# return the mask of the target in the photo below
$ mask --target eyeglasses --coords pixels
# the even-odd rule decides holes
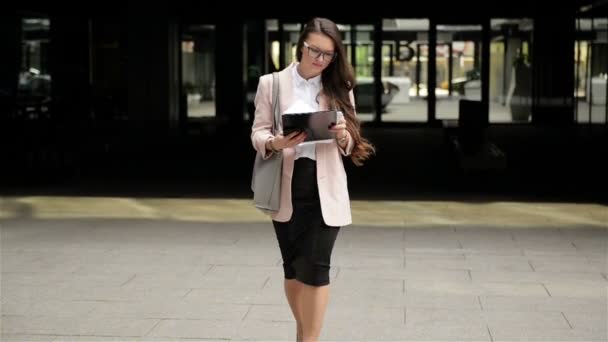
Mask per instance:
[[[315,59],[317,59],[321,56],[323,56],[322,61],[326,62],[330,62],[337,56],[336,52],[330,53],[324,52],[317,48],[309,46],[305,41],[303,42],[304,46],[308,49],[309,56]]]

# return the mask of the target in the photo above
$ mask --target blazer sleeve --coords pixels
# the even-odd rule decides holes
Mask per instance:
[[[348,139],[347,137],[348,143],[344,150],[338,143],[338,148],[343,156],[348,156],[351,154],[354,147],[354,142],[349,132],[347,130]],[[356,110],[354,97],[353,90],[349,90],[349,97],[354,110],[353,112],[356,117]]]
[[[264,75],[260,77],[256,94],[254,99],[255,109],[255,113],[252,128],[251,137],[251,141],[254,149],[262,155],[263,159],[268,159],[274,152],[266,150],[266,142],[275,136],[272,133],[273,120],[272,103],[272,96],[271,92],[272,86],[272,75]]]

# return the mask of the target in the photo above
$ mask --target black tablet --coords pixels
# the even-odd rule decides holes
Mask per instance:
[[[319,111],[315,112],[282,114],[283,135],[286,136],[295,131],[304,131],[308,134],[305,142],[327,140],[334,138],[334,134],[329,130],[332,125],[336,124],[339,118],[339,115],[337,111]]]

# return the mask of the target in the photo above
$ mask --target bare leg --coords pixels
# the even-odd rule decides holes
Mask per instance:
[[[303,331],[302,337],[304,342],[308,342],[317,341],[320,335],[327,306],[329,297],[329,285],[321,286],[312,286],[302,283],[303,288],[300,293],[298,306],[301,314],[302,331]]]
[[[297,340],[298,342],[302,341],[302,337],[303,333],[302,328],[301,309],[299,305],[299,301],[298,299],[301,295],[303,286],[304,284],[294,279],[285,279],[284,285],[286,296],[295,319],[297,324]]]

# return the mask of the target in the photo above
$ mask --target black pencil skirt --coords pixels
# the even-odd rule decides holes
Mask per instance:
[[[314,286],[329,285],[329,273],[331,262],[331,255],[340,227],[329,226],[324,223],[321,211],[316,174],[316,161],[308,158],[299,158],[295,160],[292,182],[292,197],[293,213],[291,219],[287,222],[281,222],[273,221],[274,227],[283,261],[284,275],[286,279],[296,279],[306,284]]]

